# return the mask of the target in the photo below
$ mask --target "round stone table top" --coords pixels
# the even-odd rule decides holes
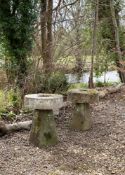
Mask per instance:
[[[54,110],[58,109],[57,110],[61,108],[63,105],[63,97],[62,95],[54,94],[48,94],[41,93],[37,94],[31,94],[25,95],[24,100],[24,106],[29,109],[33,110],[37,109],[46,110]]]
[[[68,100],[69,100],[75,103],[91,103],[98,102],[99,100],[99,94],[97,90],[93,89],[72,89],[74,90],[70,90],[68,94]]]

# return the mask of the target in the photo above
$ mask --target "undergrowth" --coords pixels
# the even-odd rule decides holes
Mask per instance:
[[[9,90],[0,90],[0,118],[10,120],[10,119],[14,119],[17,113],[18,114],[19,112],[21,107],[21,103],[22,103],[20,91],[16,89],[17,90],[11,89]]]

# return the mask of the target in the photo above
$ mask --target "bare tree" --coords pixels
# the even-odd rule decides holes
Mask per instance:
[[[116,62],[117,60],[117,65],[119,69],[118,69],[121,80],[121,81],[125,83],[125,73],[121,70],[124,69],[122,63],[123,58],[122,57],[122,53],[120,45],[120,41],[119,30],[118,24],[116,18],[115,9],[114,7],[115,3],[114,5],[114,0],[110,0],[110,7],[112,19],[114,29],[115,35],[115,36],[116,52],[117,50],[116,54],[117,52],[117,58]]]
[[[96,54],[96,51],[97,47],[96,49],[97,41],[97,32],[98,20],[98,16],[99,4],[99,0],[96,0],[95,9],[95,17],[93,31],[92,47],[92,51],[91,62],[91,67],[89,81],[89,88],[94,88],[93,76],[94,68],[94,58]]]
[[[53,65],[52,54],[52,50],[51,52],[52,46],[52,18],[53,4],[53,0],[41,0],[41,38],[42,50],[43,66],[44,72],[47,74],[52,72]]]

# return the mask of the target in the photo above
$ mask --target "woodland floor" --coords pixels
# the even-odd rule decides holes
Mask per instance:
[[[46,148],[40,149],[36,148],[29,144],[28,140],[29,136],[29,131],[14,133],[0,138],[0,175],[113,175],[125,175],[125,96],[124,98],[125,90],[124,92],[113,94],[100,101],[98,105],[93,105],[92,114],[93,125],[92,129],[86,132],[71,131],[69,128],[69,121],[71,117],[70,108],[64,109],[62,110],[60,115],[57,120],[57,129],[59,138],[59,142],[56,146],[45,149]]]

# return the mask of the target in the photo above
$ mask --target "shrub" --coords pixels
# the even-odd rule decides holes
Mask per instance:
[[[16,90],[12,89],[6,91],[0,90],[0,118],[9,119],[10,119],[14,118],[17,113],[19,113],[20,107],[21,109],[21,104],[22,100],[21,99],[21,95],[19,91],[20,90]]]
[[[111,86],[115,83],[108,82],[105,82],[97,81],[96,83],[96,87],[106,87]]]
[[[87,83],[74,83],[70,85],[69,89],[73,89],[86,88],[88,87]]]
[[[22,102],[21,95],[21,91],[20,93],[19,89],[13,90],[15,89],[10,89],[7,94],[8,101],[8,105],[13,108],[14,111],[18,112],[21,107]]]
[[[40,78],[40,92],[45,93],[43,92],[50,93],[59,93],[63,94],[64,93],[68,90],[69,86],[68,81],[67,83],[67,79],[64,73],[60,72],[55,72],[54,74],[54,72],[48,77],[47,77],[44,75],[43,74]]]

